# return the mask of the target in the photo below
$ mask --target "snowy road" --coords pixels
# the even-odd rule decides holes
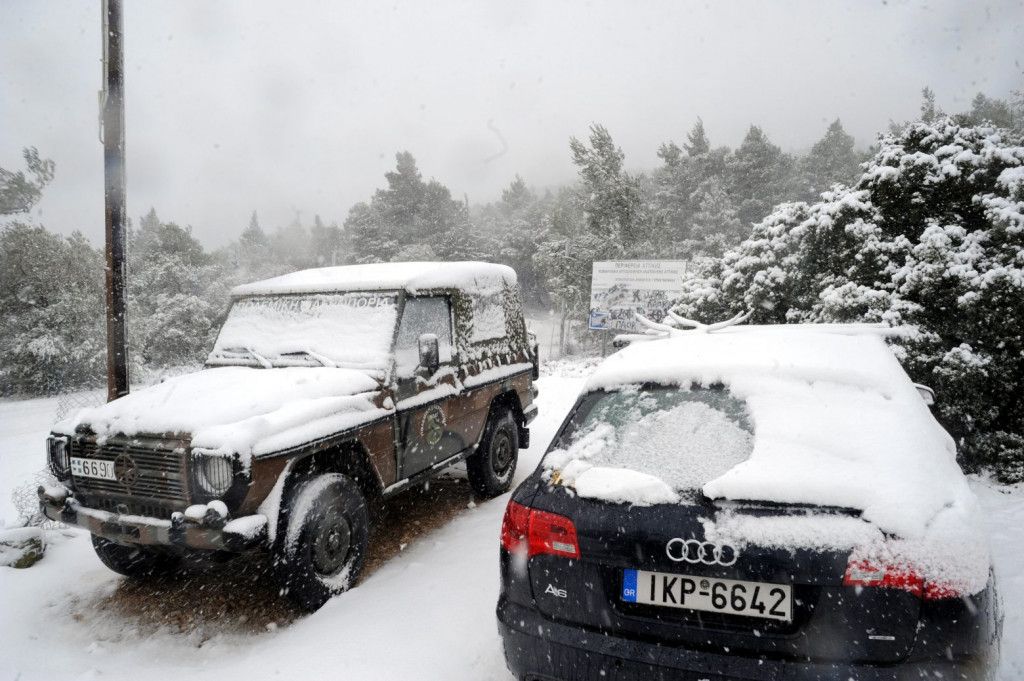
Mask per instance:
[[[239,633],[237,627],[209,627],[184,633],[170,627],[159,629],[142,620],[90,608],[117,590],[120,579],[98,563],[84,534],[55,538],[44,560],[29,570],[0,569],[0,681],[55,681],[65,679],[234,679],[295,678],[508,680],[493,615],[497,594],[497,541],[506,496],[466,509],[445,527],[420,538],[354,589],[292,625],[257,634]],[[1024,650],[1012,642],[1024,640],[1024,490],[1006,493],[977,480],[974,486],[989,514],[1006,618],[1002,680],[1024,679]],[[0,401],[0,518],[13,519],[9,490],[30,479],[42,461],[43,440],[53,416],[56,400]],[[519,480],[533,468],[583,382],[568,363],[540,381],[540,414],[534,425],[534,446],[520,456]]]

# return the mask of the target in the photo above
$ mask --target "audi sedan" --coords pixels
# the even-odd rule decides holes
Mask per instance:
[[[992,678],[997,668],[1000,622],[987,542],[977,503],[957,464],[954,443],[931,415],[923,386],[914,386],[876,330],[854,327],[805,328],[739,327],[714,333],[693,332],[631,345],[608,359],[594,372],[535,472],[512,494],[501,530],[501,587],[497,614],[508,667],[519,680],[613,679],[767,679],[894,680]]]

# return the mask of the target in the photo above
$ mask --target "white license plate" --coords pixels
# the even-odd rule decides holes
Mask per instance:
[[[94,478],[108,480],[117,480],[113,461],[98,460],[94,459],[72,457],[70,460],[72,476]]]
[[[626,569],[623,576],[622,600],[629,602],[787,621],[792,621],[793,613],[792,585],[788,585],[675,574]]]

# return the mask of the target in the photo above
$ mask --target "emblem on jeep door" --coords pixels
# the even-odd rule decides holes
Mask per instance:
[[[443,435],[446,422],[445,416],[443,411],[439,406],[435,405],[428,408],[424,415],[421,427],[421,434],[425,441],[430,445],[436,445],[441,439]]]
[[[139,475],[138,468],[134,458],[127,453],[122,453],[114,460],[114,469],[117,480],[129,491],[134,487]]]

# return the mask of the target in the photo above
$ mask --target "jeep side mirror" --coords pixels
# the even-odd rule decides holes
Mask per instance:
[[[935,404],[935,393],[933,389],[922,384],[915,383],[914,385],[925,404],[930,407]]]
[[[418,341],[419,366],[425,369],[430,373],[436,371],[440,364],[439,355],[439,342],[436,334],[428,333],[424,333],[419,336]]]

